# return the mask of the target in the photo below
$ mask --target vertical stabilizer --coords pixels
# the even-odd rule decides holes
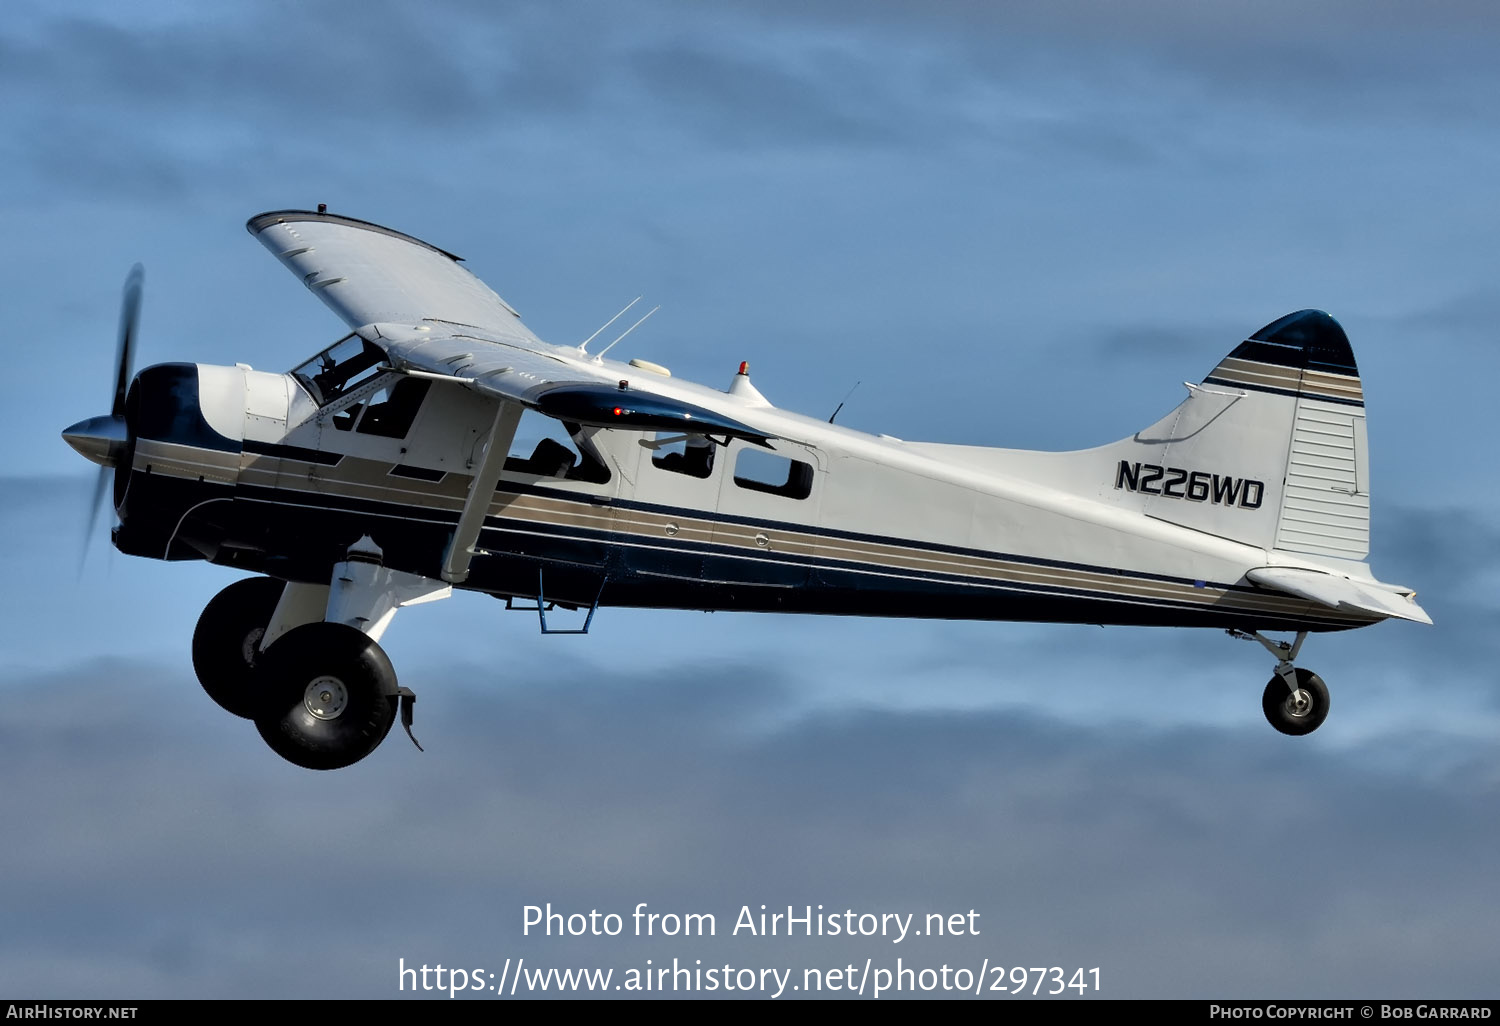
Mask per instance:
[[[1363,392],[1350,345],[1339,323],[1323,311],[1303,310],[1286,316],[1257,331],[1225,357],[1179,406],[1154,424],[1107,446],[1072,452],[1052,453],[927,444],[914,446],[935,457],[1047,484],[1109,505],[1263,549],[1358,563],[1368,554],[1370,489]]]
[[[1287,454],[1272,549],[1362,561],[1369,549],[1369,468],[1363,392],[1351,346],[1342,327],[1322,311],[1304,310],[1281,318],[1252,335],[1221,362],[1205,380],[1206,387],[1224,386],[1248,392],[1246,397],[1278,421],[1287,421]]]

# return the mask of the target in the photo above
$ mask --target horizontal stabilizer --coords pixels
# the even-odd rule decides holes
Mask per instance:
[[[1432,619],[1414,600],[1414,593],[1406,590],[1394,591],[1371,583],[1359,582],[1331,573],[1293,567],[1264,567],[1249,570],[1245,576],[1256,585],[1306,599],[1333,608],[1343,608],[1430,624]]]

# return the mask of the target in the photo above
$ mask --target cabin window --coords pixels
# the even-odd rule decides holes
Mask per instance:
[[[371,379],[385,360],[384,352],[355,334],[351,334],[292,371],[293,376],[309,393],[319,406],[325,406],[359,385]],[[346,429],[353,424],[341,425]]]
[[[357,426],[357,432],[395,439],[405,438],[411,428],[430,386],[431,381],[402,376],[393,383],[383,386],[367,401]]]
[[[507,474],[519,474],[605,484],[610,478],[609,471],[580,425],[562,422],[527,409],[520,418],[503,470]]]
[[[703,436],[664,432],[657,432],[652,459],[653,465],[661,469],[702,479],[709,478],[713,469],[716,445]]]
[[[763,449],[747,447],[739,452],[735,464],[734,483],[741,488],[773,494],[795,499],[804,499],[810,496],[814,471],[811,465]]]

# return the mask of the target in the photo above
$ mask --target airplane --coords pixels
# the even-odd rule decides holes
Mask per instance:
[[[177,361],[131,373],[141,293],[139,268],[126,281],[112,410],[67,428],[64,440],[100,467],[93,516],[113,474],[114,546],[124,553],[165,560],[204,560],[251,573],[209,601],[193,632],[192,664],[206,693],[228,712],[251,720],[272,751],[306,769],[346,768],[376,749],[399,717],[410,736],[414,702],[379,643],[398,609],[472,589],[537,614],[543,633],[586,633],[597,610],[608,606],[1217,628],[1260,643],[1277,661],[1261,698],[1265,718],[1281,734],[1308,735],[1328,716],[1328,686],[1296,661],[1308,635],[1397,619],[1432,623],[1409,588],[1379,582],[1368,567],[1370,489],[1364,394],[1347,334],[1328,313],[1305,309],[1277,319],[1244,339],[1164,418],[1116,442],[1083,451],[1049,452],[905,441],[778,409],[754,386],[744,363],[723,391],[683,380],[644,358],[618,362],[601,349],[545,343],[454,254],[392,229],[319,209],[271,211],[249,219],[247,230],[343,321],[349,333],[287,374]],[[548,626],[547,613],[561,607],[583,617],[582,627]]]

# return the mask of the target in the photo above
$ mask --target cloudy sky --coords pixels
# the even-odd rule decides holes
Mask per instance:
[[[995,3],[221,3],[11,2],[0,20],[0,289],[9,339],[0,390],[0,567],[10,583],[0,630],[0,996],[397,996],[398,965],[645,968],[645,960],[759,968],[1050,966],[1099,968],[1105,996],[1494,996],[1500,929],[1500,645],[1494,638],[1500,559],[1490,373],[1496,369],[1500,69],[1491,7],[1473,2]],[[1041,449],[1099,445],[1155,420],[1247,333],[1291,310],[1321,306],[1349,329],[1370,403],[1376,574],[1417,588],[1438,625],[1390,624],[1308,642],[1303,661],[1331,683],[1332,717],[1304,740],[1274,734],[1257,705],[1272,662],[1261,649],[1209,632],[603,611],[590,637],[537,637],[534,621],[473,595],[403,613],[385,643],[418,704],[419,755],[398,732],[364,763],[332,774],[294,770],[199,692],[187,654],[195,616],[231,573],[124,558],[97,539],[78,574],[91,471],[57,436],[62,426],[107,408],[120,284],[134,261],[148,268],[139,358],[291,367],[343,331],[242,229],[250,214],[316,204],[405,230],[462,255],[545,339],[579,341],[638,293],[663,310],[620,348],[722,386],[742,358],[777,405],[825,416],[859,380],[840,422],[905,437]],[[980,912],[978,937],[875,939],[729,937],[737,911],[762,904],[882,913]],[[718,936],[691,940],[523,937],[522,906],[549,902],[562,911],[715,913]]]

